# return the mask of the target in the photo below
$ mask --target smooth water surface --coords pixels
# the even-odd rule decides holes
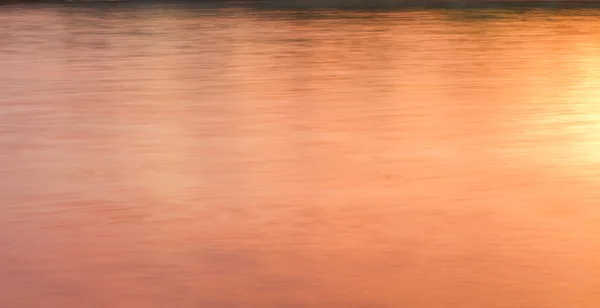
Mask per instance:
[[[65,5],[0,6],[0,308],[268,307],[549,308],[597,308],[600,301],[600,10],[508,10],[286,11],[179,4],[72,3]]]

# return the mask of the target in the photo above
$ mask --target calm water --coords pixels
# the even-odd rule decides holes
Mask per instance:
[[[0,6],[0,307],[181,308],[225,307],[596,308],[600,303],[600,11],[419,10],[379,12],[254,10],[247,8],[205,8],[187,5],[132,5],[112,3],[57,6]]]

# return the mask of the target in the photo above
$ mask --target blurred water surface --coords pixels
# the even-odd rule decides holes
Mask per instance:
[[[129,307],[290,307],[531,308],[598,307],[600,303],[600,168],[600,10],[528,10],[284,11],[183,4],[75,4],[61,5],[0,6],[0,307]]]

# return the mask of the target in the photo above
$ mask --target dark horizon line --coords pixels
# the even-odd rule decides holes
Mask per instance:
[[[148,3],[166,4],[199,3],[208,3],[233,7],[238,6],[249,7],[292,9],[350,9],[361,8],[372,9],[433,8],[527,8],[600,8],[600,0],[0,0],[0,4],[39,3],[55,4],[60,3]]]

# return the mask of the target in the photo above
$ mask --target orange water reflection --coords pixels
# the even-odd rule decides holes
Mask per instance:
[[[12,73],[1,73],[0,201],[5,207],[0,217],[0,306],[21,307],[471,307],[597,307],[599,218],[598,151],[598,21],[596,11],[426,11],[375,13],[345,12],[283,12],[165,6],[129,7],[72,6],[0,11],[0,27],[11,30],[0,47],[0,66]]]

